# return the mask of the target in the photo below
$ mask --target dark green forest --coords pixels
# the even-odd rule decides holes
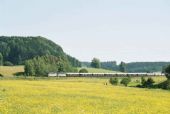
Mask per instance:
[[[81,62],[75,58],[70,56],[65,53],[61,47],[53,42],[52,41],[40,36],[34,37],[22,37],[14,36],[10,37],[4,36],[0,36],[0,50],[1,60],[0,64],[3,65],[24,65],[26,60],[35,59],[35,57],[39,57],[47,55],[51,55],[56,57],[59,58],[64,61],[64,63],[68,65],[68,67],[79,67],[81,66]],[[65,65],[64,67],[66,67]]]

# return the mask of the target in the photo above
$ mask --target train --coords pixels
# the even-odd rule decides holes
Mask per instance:
[[[165,74],[163,73],[66,73],[66,75],[65,73],[66,77],[126,77],[130,76],[135,77],[150,76],[165,76]]]
[[[51,77],[129,77],[127,76],[135,77],[150,76],[165,76],[165,74],[163,73],[49,73],[48,76]]]

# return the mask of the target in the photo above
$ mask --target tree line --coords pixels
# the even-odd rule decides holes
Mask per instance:
[[[102,68],[104,69],[116,71],[127,72],[149,72],[147,73],[154,72],[162,72],[166,67],[166,66],[170,64],[170,62],[136,62],[126,63],[122,61],[120,64],[116,64],[118,63],[115,61],[110,61],[102,62],[98,59],[97,58],[93,58],[91,62],[82,62],[82,66],[87,67],[92,67],[97,68],[95,65],[95,64],[99,64],[96,66],[100,66],[98,68]]]
[[[96,68],[101,68],[110,70],[117,71],[126,72],[127,71],[126,68],[126,63],[125,62],[121,62],[118,66],[116,62],[116,61],[101,62],[100,61],[98,58],[93,58],[91,62],[82,62],[82,66]]]
[[[62,59],[62,58],[51,55],[46,55],[44,56],[39,57],[41,56],[39,56],[32,59],[26,61],[25,64],[25,74],[28,76],[46,76],[49,74],[47,73],[54,72],[67,72],[65,71],[70,72],[77,72],[76,69],[75,69],[69,64],[68,64],[67,60]]]

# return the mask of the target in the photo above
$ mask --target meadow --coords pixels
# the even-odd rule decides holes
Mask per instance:
[[[157,89],[145,89],[130,87],[119,86],[105,85],[104,83],[108,82],[107,78],[56,78],[52,79],[44,79],[30,80],[26,79],[18,80],[17,79],[13,80],[10,79],[0,80],[0,114],[169,114],[170,110],[169,105],[170,107],[170,91],[163,90]],[[160,81],[165,79],[161,77],[155,79],[156,81]],[[138,78],[137,78],[129,85],[133,85]]]
[[[24,66],[0,66],[0,74],[1,74],[6,77],[13,77],[15,73],[22,72],[24,72]]]

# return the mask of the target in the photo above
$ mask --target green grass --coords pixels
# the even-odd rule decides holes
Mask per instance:
[[[87,69],[89,73],[114,73],[118,71],[113,71],[104,69],[92,68],[84,68]],[[78,71],[81,69],[83,68],[78,68]]]
[[[108,78],[65,78],[57,79],[55,80],[12,80],[0,80],[0,114],[169,114],[170,110],[169,105],[170,107],[170,91],[168,91],[157,89],[143,89],[128,87],[120,86],[104,85],[104,83],[108,82]],[[162,79],[159,78],[157,81]]]

